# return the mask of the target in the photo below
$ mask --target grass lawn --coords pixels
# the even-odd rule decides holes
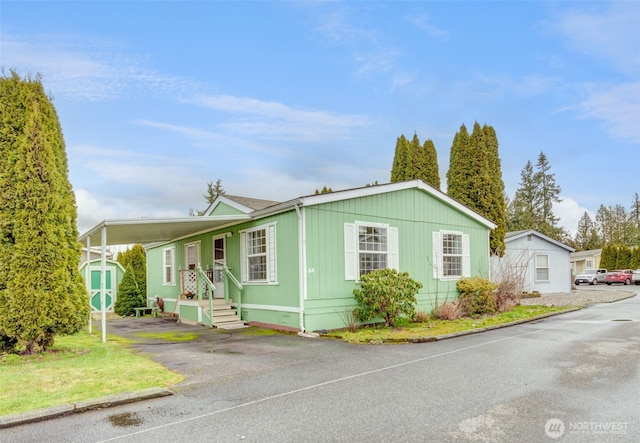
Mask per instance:
[[[514,321],[530,319],[545,314],[573,309],[573,307],[547,307],[535,305],[536,306],[516,306],[513,310],[503,313],[475,318],[463,318],[456,320],[432,320],[422,323],[411,323],[395,328],[388,328],[383,325],[375,325],[362,327],[354,332],[343,330],[332,331],[325,334],[329,337],[337,338],[347,342],[361,344],[371,344],[395,342],[410,342],[438,336],[494,326],[509,323]]]
[[[108,337],[107,343],[102,343],[98,336],[82,332],[73,335],[57,337],[54,346],[43,354],[30,356],[0,355],[0,415],[19,413],[59,405],[89,400],[115,394],[140,390],[153,387],[168,387],[182,381],[182,376],[150,360],[143,355],[134,352],[116,338]]]

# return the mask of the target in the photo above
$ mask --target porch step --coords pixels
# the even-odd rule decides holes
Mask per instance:
[[[224,323],[216,325],[215,325],[218,329],[229,330],[236,329],[247,328],[250,326],[245,324],[245,323],[241,321],[237,321],[237,322]]]

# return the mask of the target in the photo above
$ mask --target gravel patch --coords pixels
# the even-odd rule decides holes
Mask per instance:
[[[568,293],[560,293],[544,294],[540,297],[534,298],[524,298],[520,300],[521,305],[542,305],[565,306],[584,306],[596,303],[608,303],[635,296],[636,292],[632,290],[619,290],[615,291],[607,290],[584,290],[576,289]]]

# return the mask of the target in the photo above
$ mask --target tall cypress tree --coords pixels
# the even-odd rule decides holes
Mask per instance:
[[[408,158],[409,150],[409,143],[404,135],[401,135],[397,140],[395,150],[392,168],[391,173],[391,182],[397,182],[405,180],[405,175]]]
[[[499,145],[497,136],[494,127],[485,125],[482,129],[484,136],[484,140],[486,152],[490,192],[488,199],[489,203],[486,209],[485,216],[496,223],[497,227],[491,231],[491,250],[499,255],[503,255],[505,248],[506,222],[506,202],[504,196],[504,192],[505,188],[501,168],[501,160],[499,154]]]
[[[425,159],[425,171],[423,179],[424,181],[437,189],[440,189],[441,183],[440,179],[438,162],[437,157],[437,153],[433,140],[429,139],[424,142],[423,148]]]
[[[409,146],[404,176],[404,180],[422,179],[424,180],[426,165],[426,159],[418,137],[415,132]]]
[[[462,124],[459,131],[455,134],[450,152],[450,159],[449,168],[446,175],[447,181],[447,194],[457,200],[466,205],[470,204],[469,198],[467,194],[467,189],[469,178],[468,176],[472,173],[469,148],[469,135],[466,126]]]
[[[57,114],[46,94],[39,78],[22,80],[16,72],[0,78],[0,106],[2,110],[0,121],[0,229],[0,336],[12,341],[26,353],[38,352],[51,346],[57,334],[70,334],[78,331],[86,324],[89,312],[88,294],[78,269],[81,253],[76,223],[75,197],[68,179],[68,167],[64,141]]]
[[[146,256],[144,247],[138,244],[118,254],[117,261],[126,269],[130,266],[134,275],[138,287],[142,295],[146,296]]]
[[[452,144],[450,166],[447,176],[448,194],[493,222],[498,226],[490,232],[490,248],[493,253],[502,255],[504,251],[504,239],[506,232],[506,205],[504,197],[504,184],[502,178],[497,137],[494,129],[486,124],[483,128],[476,122],[469,137],[464,124],[456,135]]]

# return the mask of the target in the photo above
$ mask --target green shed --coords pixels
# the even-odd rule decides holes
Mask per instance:
[[[101,299],[100,286],[101,264],[101,259],[94,259],[89,262],[83,262],[80,266],[80,272],[86,282],[91,282],[87,287],[90,294],[90,304],[92,312],[101,312]],[[114,312],[114,305],[117,298],[117,291],[125,271],[121,264],[116,261],[107,259],[105,273],[105,296],[106,312]]]

